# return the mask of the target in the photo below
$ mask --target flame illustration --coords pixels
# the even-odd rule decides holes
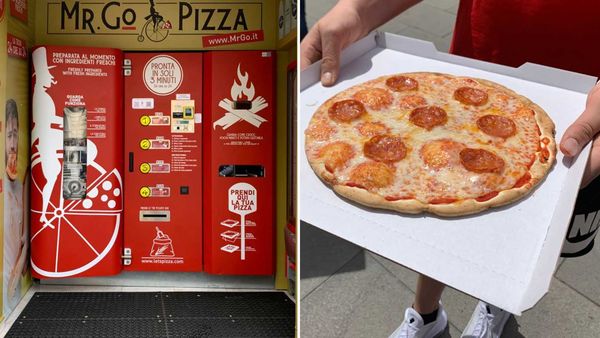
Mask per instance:
[[[245,71],[243,76],[240,68],[242,64],[238,64],[237,73],[240,84],[235,80],[232,86],[231,91],[231,96],[234,101],[241,100],[245,97],[241,96],[245,94],[247,101],[252,101],[255,94],[255,90],[252,82],[251,81],[248,87],[248,83],[249,75]]]

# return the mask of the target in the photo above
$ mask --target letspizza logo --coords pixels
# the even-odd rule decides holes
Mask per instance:
[[[48,23],[47,34],[86,34],[109,35],[136,35],[139,42],[148,41],[159,42],[164,40],[170,35],[211,35],[255,30],[262,29],[262,2],[245,1],[240,3],[228,2],[178,1],[162,3],[156,0],[110,1],[105,3],[88,1],[66,1],[49,2],[47,16]]]

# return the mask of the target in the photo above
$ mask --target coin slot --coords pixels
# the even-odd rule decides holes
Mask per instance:
[[[129,161],[128,166],[129,172],[133,172],[134,170],[134,154],[133,152],[129,152]]]
[[[63,191],[63,198],[67,200],[80,200],[86,198],[87,180],[87,111],[85,107],[81,106],[64,107],[63,152],[63,165],[62,169]]]

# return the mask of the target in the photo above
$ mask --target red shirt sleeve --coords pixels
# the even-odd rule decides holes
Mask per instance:
[[[578,0],[461,0],[458,11],[453,39],[450,51],[456,54],[515,67],[527,62],[536,63],[596,76],[600,76],[600,1]]]

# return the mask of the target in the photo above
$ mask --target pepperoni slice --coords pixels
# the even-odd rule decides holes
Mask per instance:
[[[505,164],[503,159],[491,152],[483,149],[464,148],[460,153],[461,162],[466,169],[473,172],[480,173],[500,173],[504,167]]]
[[[478,106],[485,104],[488,100],[488,95],[485,91],[471,87],[459,87],[454,93],[454,98],[464,104]]]
[[[396,162],[402,160],[407,155],[407,149],[401,138],[399,136],[389,135],[379,135],[373,137],[365,143],[363,149],[365,156],[376,161],[389,162]]]
[[[512,119],[503,116],[495,115],[486,115],[481,117],[477,120],[477,124],[478,128],[488,135],[500,137],[505,139],[516,134],[516,125]]]
[[[348,162],[354,155],[354,151],[351,145],[344,142],[338,141],[326,145],[319,150],[319,157],[324,159],[325,168],[330,172],[334,172],[336,170],[344,168]]]
[[[349,179],[355,186],[359,186],[367,189],[382,188],[391,185],[394,179],[394,170],[387,165],[381,162],[366,162],[358,165],[351,171]]]
[[[377,110],[388,107],[393,101],[393,97],[391,93],[385,89],[377,88],[371,88],[365,89],[359,91],[354,94],[354,98],[367,106],[372,109]]]
[[[316,123],[311,123],[309,127],[305,130],[305,135],[312,138],[317,141],[325,141],[329,140],[332,135],[336,131],[335,127],[330,125],[325,121],[321,120]]]
[[[361,135],[369,137],[371,137],[388,133],[389,131],[388,127],[384,124],[380,122],[363,122],[365,123],[360,123],[357,127],[357,129]]]
[[[391,89],[396,92],[407,91],[418,90],[419,85],[417,81],[412,78],[407,77],[403,76],[394,76],[386,79],[386,85]]]
[[[364,106],[361,102],[354,100],[343,100],[334,103],[329,109],[328,112],[331,119],[336,120],[342,122],[349,122],[354,120],[366,114],[366,110]]]
[[[411,112],[409,120],[414,124],[425,129],[430,130],[436,126],[445,124],[447,121],[447,115],[445,110],[439,107],[435,106],[426,106],[424,107],[419,107],[415,109]]]
[[[427,103],[426,99],[421,96],[417,95],[407,95],[409,96],[402,97],[399,102],[398,105],[402,108],[409,109],[413,109],[420,106],[424,106],[428,104]]]

